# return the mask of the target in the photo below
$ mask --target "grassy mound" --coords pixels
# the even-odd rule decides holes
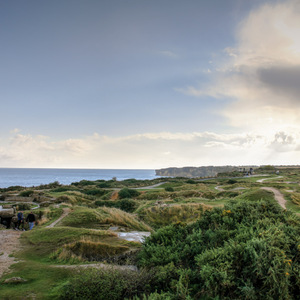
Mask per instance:
[[[211,206],[199,203],[190,203],[188,204],[175,204],[163,206],[159,206],[149,207],[139,212],[145,222],[156,228],[176,223],[181,222],[189,223],[197,220],[202,215],[204,211],[211,208]]]
[[[150,227],[144,223],[140,221],[133,215],[125,212],[121,210],[115,208],[111,208],[103,207],[95,209],[83,207],[76,207],[68,216],[63,219],[61,224],[64,226],[68,226],[86,228],[103,228],[107,229],[111,226],[121,226],[128,230],[152,231]]]
[[[26,232],[24,234],[22,238],[26,244],[30,245],[30,250],[24,252],[22,255],[28,259],[42,262],[48,264],[48,263],[53,264],[54,262],[63,263],[77,263],[87,261],[101,261],[105,260],[116,261],[124,254],[131,251],[135,252],[140,246],[139,244],[119,239],[116,233],[108,231],[81,228],[63,227],[58,227],[54,228],[42,228]]]
[[[121,256],[132,249],[128,246],[120,244],[125,242],[121,241],[119,245],[114,245],[113,243],[97,242],[90,240],[86,239],[82,239],[82,240],[63,245],[64,246],[60,248],[51,255],[51,259],[53,259],[59,262],[69,262],[92,261],[117,261],[123,257]]]

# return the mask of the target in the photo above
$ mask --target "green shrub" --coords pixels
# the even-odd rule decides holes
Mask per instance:
[[[84,186],[95,185],[95,182],[93,181],[86,180],[82,180],[79,182],[75,182],[71,183],[71,185],[80,186]]]
[[[111,185],[107,182],[102,182],[98,184],[97,183],[97,187],[102,188],[109,188],[110,186]]]
[[[118,209],[120,209],[127,212],[132,212],[135,210],[136,206],[136,202],[130,199],[122,199],[120,200],[115,201],[109,200],[98,200],[94,202],[96,206],[102,207],[101,206],[120,208]]]
[[[195,180],[189,179],[186,181],[188,184],[196,184],[197,182]]]
[[[71,191],[75,189],[73,187],[65,186],[63,187],[59,187],[52,190],[51,192],[58,193],[62,192]]]
[[[24,210],[22,211],[26,210],[30,210],[31,209],[31,205],[28,203],[19,203],[17,206],[19,211],[20,210]]]
[[[140,192],[134,189],[124,188],[120,190],[118,194],[120,199],[129,198],[134,198],[139,196]]]
[[[229,184],[233,184],[237,183],[237,181],[233,179],[230,179],[226,182]]]
[[[170,192],[174,192],[174,188],[172,187],[165,187],[165,191]]]
[[[32,190],[26,190],[24,191],[23,191],[19,193],[19,196],[24,197],[29,197],[33,195],[34,191]]]
[[[80,274],[72,278],[63,288],[61,294],[60,299],[71,300],[97,299],[100,300],[122,300],[126,298],[130,298],[134,296],[138,296],[149,292],[151,288],[151,282],[153,277],[153,273],[148,271],[143,271],[137,272],[129,270],[119,270],[111,268],[106,269],[91,269],[80,272]]]
[[[43,184],[39,185],[39,189],[53,189],[61,186],[61,185],[58,181],[54,181],[54,182],[47,184]]]
[[[196,299],[203,298],[214,299],[218,297],[222,299],[297,299],[300,291],[300,264],[299,260],[300,248],[300,218],[291,213],[283,211],[278,204],[271,200],[250,201],[231,202],[223,208],[216,208],[206,211],[198,221],[189,225],[177,224],[161,228],[145,241],[142,250],[138,255],[139,266],[154,268],[175,264],[176,274],[171,276],[169,281],[166,277],[164,292],[174,292],[174,287],[180,288],[182,294]]]
[[[83,193],[87,195],[96,196],[100,197],[106,194],[106,190],[100,189],[91,189],[89,190],[83,190]]]

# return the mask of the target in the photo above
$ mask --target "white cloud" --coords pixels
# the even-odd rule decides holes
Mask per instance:
[[[18,133],[13,135],[7,147],[0,148],[0,166],[5,167],[66,167],[115,168],[156,168],[174,166],[224,165],[229,164],[235,165],[250,164],[294,164],[300,153],[300,132],[290,130],[289,132],[278,132],[274,135],[264,136],[255,132],[246,134],[219,134],[212,132],[172,133],[165,132],[159,133],[149,133],[120,137],[112,137],[95,134],[79,139],[69,139],[56,141],[50,137],[26,135]]]
[[[239,24],[236,34],[236,45],[227,47],[224,51],[227,55],[222,64],[217,66],[217,70],[213,74],[214,78],[211,84],[205,87],[197,87],[191,86],[180,90],[186,94],[199,97],[209,96],[221,99],[230,99],[230,104],[218,112],[227,118],[229,124],[244,131],[251,130],[270,136],[280,131],[287,131],[289,127],[297,128],[300,132],[300,17],[300,2],[296,0],[291,1],[273,2],[263,5],[251,12],[247,18]]]

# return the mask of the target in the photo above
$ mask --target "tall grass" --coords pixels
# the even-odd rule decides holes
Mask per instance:
[[[195,221],[200,218],[204,211],[211,209],[211,206],[200,203],[190,203],[188,204],[179,204],[163,206],[156,206],[147,208],[143,210],[139,211],[139,213],[145,222],[156,228],[176,223],[181,222],[189,223]]]
[[[69,215],[62,220],[62,225],[67,226],[89,228],[107,228],[111,226],[121,226],[128,230],[132,230],[151,231],[151,227],[139,220],[132,214],[128,213],[116,208],[111,208],[103,207],[95,209],[82,207],[76,207]]]

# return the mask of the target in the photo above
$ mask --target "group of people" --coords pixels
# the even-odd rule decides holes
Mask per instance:
[[[29,225],[29,230],[32,230],[34,226],[36,220],[35,216],[32,211],[27,215],[26,219],[25,220],[24,215],[22,211],[19,211],[17,215],[18,220],[17,221],[17,225],[15,229],[17,230],[21,230],[20,226],[21,227],[22,227],[23,232],[25,230],[24,225],[26,221]]]

